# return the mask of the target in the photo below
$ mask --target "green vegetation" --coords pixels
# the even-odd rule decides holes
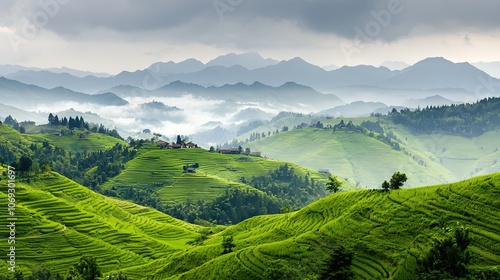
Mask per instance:
[[[33,268],[44,266],[55,274],[57,273],[64,276],[73,265],[77,263],[82,255],[89,255],[95,257],[102,273],[117,275],[121,269],[136,267],[136,272],[123,274],[134,280],[155,272],[156,268],[143,265],[165,260],[188,247],[186,243],[197,238],[200,227],[191,225],[149,208],[103,196],[55,173],[53,172],[30,177],[30,183],[21,177],[16,177],[16,244],[16,269],[28,276]],[[6,262],[0,262],[0,275],[8,273]],[[1,242],[0,251],[7,252],[7,242]],[[1,236],[6,236],[8,228],[4,226],[0,230]],[[0,195],[0,201],[6,201],[7,196],[3,191]],[[5,221],[7,217],[7,211],[2,211],[0,218]],[[2,177],[0,181],[2,185],[6,182],[6,177]],[[0,167],[0,174],[4,172],[5,168]]]
[[[233,242],[233,237],[231,236],[224,236],[223,239],[222,244],[223,250],[222,254],[232,253],[233,249],[235,246]]]
[[[78,263],[73,265],[70,269],[69,274],[67,278],[71,280],[75,279],[76,280],[95,280],[102,276],[99,265],[94,257],[84,256],[78,262]]]
[[[394,110],[389,114],[389,118],[396,124],[401,124],[407,127],[412,131],[418,133],[431,133],[440,132],[467,137],[477,137],[488,131],[494,130],[500,128],[500,98],[496,97],[489,97],[472,104],[449,105],[433,107],[433,106],[413,111],[406,109],[400,111]]]
[[[40,143],[47,142],[57,147],[62,148],[69,152],[76,153],[88,153],[106,150],[112,148],[117,143],[125,146],[128,145],[126,142],[104,134],[81,131],[67,131],[64,135],[51,133],[35,134],[22,135],[28,140],[35,143]]]
[[[390,189],[396,190],[401,188],[407,180],[408,179],[406,175],[407,174],[401,173],[398,171],[393,174],[389,183],[386,179],[382,184],[382,188],[386,191],[388,191]]]
[[[335,193],[339,191],[341,186],[342,186],[342,182],[335,176],[331,177],[330,175],[329,180],[330,181],[326,184],[328,192],[329,191]]]
[[[439,279],[457,277],[455,278],[465,277],[468,273],[468,266],[470,262],[470,253],[467,248],[471,242],[470,233],[470,229],[458,228],[454,230],[454,236],[449,236],[442,240],[436,240],[432,248],[422,260],[419,260],[419,278],[426,279]]]
[[[285,132],[257,141],[246,144],[252,151],[261,151],[266,157],[292,162],[312,169],[328,169],[332,173],[349,182],[356,185],[358,189],[369,188],[378,188],[381,182],[392,175],[394,171],[399,170],[408,175],[408,186],[418,186],[453,181],[455,177],[450,171],[432,159],[430,155],[419,150],[412,150],[410,155],[401,150],[397,150],[382,141],[368,135],[352,131],[342,130],[335,131],[315,128],[302,128]],[[410,152],[406,145],[400,145]]]
[[[273,273],[276,266],[285,273],[299,273],[298,279],[313,279],[325,273],[325,264],[332,263],[332,249],[344,246],[347,257],[352,252],[351,268],[355,279],[415,279],[419,269],[419,261],[431,252],[436,239],[443,240],[458,228],[465,227],[470,229],[471,242],[467,249],[470,253],[469,276],[486,275],[496,275],[500,261],[500,216],[498,198],[500,191],[500,173],[451,184],[413,189],[403,189],[388,193],[381,190],[371,190],[335,193],[296,212],[285,214],[253,217],[229,228],[218,234],[211,236],[201,245],[196,246],[188,252],[179,255],[156,274],[156,278],[179,279],[267,279],[262,276]],[[220,245],[227,234],[233,236],[234,252],[220,256]],[[348,258],[335,258],[339,263]]]
[[[327,179],[316,172],[294,165],[290,166],[286,163],[245,155],[226,155],[211,153],[201,149],[160,149],[155,146],[142,144],[137,158],[133,159],[138,151],[117,143],[109,149],[102,151],[88,152],[69,152],[46,141],[39,143],[31,142],[11,128],[5,126],[0,129],[11,132],[11,140],[5,139],[5,144],[12,147],[7,149],[0,144],[0,151],[6,160],[0,159],[5,163],[9,163],[24,170],[23,166],[29,161],[33,163],[28,174],[39,174],[52,169],[92,189],[110,196],[128,199],[140,204],[153,207],[161,211],[190,222],[227,224],[235,223],[256,215],[278,213],[282,207],[286,205],[296,208],[302,207],[325,195],[321,184]],[[24,140],[16,143],[15,138]]]
[[[355,278],[375,279],[380,278],[413,279],[419,271],[419,263],[441,247],[433,240],[445,240],[458,228],[469,228],[469,232],[461,235],[454,234],[452,248],[465,248],[463,240],[472,239],[467,248],[467,274],[478,278],[498,275],[494,267],[500,266],[500,215],[498,199],[500,192],[500,174],[494,174],[452,184],[387,192],[372,190],[345,192],[333,194],[295,212],[282,214],[257,216],[226,228],[205,228],[188,224],[154,210],[97,194],[55,173],[49,173],[32,177],[29,184],[21,178],[17,183],[16,199],[18,203],[17,209],[16,254],[19,258],[18,268],[26,275],[30,274],[29,268],[43,266],[63,276],[85,254],[94,255],[103,275],[122,273],[130,279],[142,279],[152,275],[155,279],[266,279],[263,275],[276,275],[277,271],[283,271],[283,275],[292,275],[298,279],[312,279],[325,275],[348,272],[350,268]],[[348,263],[352,251],[352,264],[338,270],[333,269],[332,263]],[[224,250],[223,243],[231,244],[232,252],[221,255]],[[7,250],[7,242],[0,244],[0,250]],[[0,270],[7,272],[6,263],[1,263]],[[344,248],[340,258],[334,250]],[[4,228],[0,234],[5,235],[8,229]],[[6,214],[1,214],[0,219],[6,219]]]
[[[327,178],[317,172],[289,163],[244,155],[225,155],[200,149],[160,149],[150,146],[144,146],[137,157],[127,163],[123,171],[104,185],[104,194],[131,200],[137,203],[154,207],[159,210],[189,222],[226,224],[239,222],[249,217],[262,214],[279,213],[281,208],[286,205],[296,208],[302,207],[324,196],[325,192],[323,186]],[[185,172],[190,168],[195,168],[195,172]]]

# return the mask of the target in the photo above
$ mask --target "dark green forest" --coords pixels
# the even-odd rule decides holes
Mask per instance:
[[[491,98],[486,98],[472,104],[449,105],[441,106],[429,106],[423,109],[419,108],[413,111],[409,109],[404,109],[400,111],[393,109],[388,116],[390,120],[396,124],[400,124],[408,128],[415,133],[445,133],[467,137],[474,137],[479,136],[488,131],[500,127],[500,98],[495,97]]]

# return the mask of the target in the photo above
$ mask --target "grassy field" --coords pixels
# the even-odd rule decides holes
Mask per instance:
[[[185,201],[188,197],[194,200],[210,200],[223,193],[226,188],[247,186],[239,182],[240,178],[245,177],[248,181],[253,176],[264,175],[287,162],[243,155],[225,155],[217,153],[211,153],[203,149],[161,149],[151,146],[141,150],[140,155],[127,163],[121,174],[107,182],[102,188],[107,188],[124,186],[145,187],[157,190],[164,202],[174,202]],[[297,174],[304,177],[308,171],[312,179],[326,182],[327,176],[320,173],[294,164],[287,163],[295,168]],[[195,173],[183,173],[183,166],[196,164],[200,164]]]
[[[260,279],[272,260],[282,259],[291,267],[303,269],[306,274],[314,275],[319,269],[318,265],[328,257],[325,251],[325,242],[341,244],[353,252],[354,256],[352,268],[357,279],[414,279],[413,273],[416,267],[416,259],[429,249],[435,238],[443,238],[449,231],[458,226],[464,226],[471,229],[473,241],[470,246],[472,261],[471,267],[475,269],[491,269],[500,267],[500,173],[451,184],[387,192],[370,190],[346,192],[331,195],[296,212],[288,214],[261,216],[251,218],[210,237],[204,245],[196,246],[185,252],[180,253],[156,272],[154,279]],[[220,255],[222,249],[221,245],[223,235],[233,235],[236,246],[234,252],[226,255]],[[132,273],[135,269],[124,270]]]
[[[63,148],[71,152],[83,152],[85,151],[90,152],[106,150],[112,147],[117,143],[128,146],[126,142],[107,135],[96,133],[88,133],[85,137],[81,138],[80,135],[84,133],[83,131],[74,131],[72,135],[58,136],[52,133],[22,134],[15,130],[9,126],[2,124],[0,127],[0,144],[8,142],[23,142],[24,146],[29,147],[31,143],[41,143],[46,141],[57,147]]]
[[[452,172],[456,179],[462,179],[469,178],[473,176],[482,175],[500,171],[500,142],[497,140],[500,139],[500,131],[489,131],[478,137],[470,138],[441,134],[432,134],[414,135],[399,126],[392,126],[391,130],[395,132],[402,141],[407,142],[406,146],[411,149],[419,150],[423,153],[427,153],[438,163]]]
[[[200,234],[196,233],[199,228],[153,210],[127,202],[105,197],[95,193],[56,173],[50,173],[31,179],[29,183],[18,179],[16,186],[16,259],[17,269],[26,271],[42,265],[54,271],[65,275],[70,265],[76,263],[80,257],[84,255],[96,257],[104,272],[108,272],[147,264],[160,259],[167,259],[174,253],[184,249],[187,241],[193,240]],[[7,273],[7,262],[0,262],[0,274]],[[7,241],[0,243],[0,252],[8,252]],[[1,221],[7,221],[7,211],[1,211],[0,216]],[[3,225],[0,230],[1,236],[7,236],[7,228]],[[7,195],[2,191],[0,201],[7,201]],[[155,270],[148,270],[142,275],[151,274]],[[4,176],[0,184],[7,184]]]
[[[469,247],[472,255],[472,267],[476,269],[490,269],[500,266],[500,173],[489,175],[451,184],[386,192],[372,190],[352,191],[333,194],[295,212],[285,214],[257,216],[209,235],[204,244],[190,245],[186,243],[196,239],[203,228],[180,221],[157,211],[128,202],[99,195],[54,172],[29,179],[29,183],[20,179],[16,181],[16,257],[18,269],[25,270],[42,265],[62,274],[83,255],[91,255],[96,257],[104,273],[116,273],[120,270],[131,279],[262,279],[263,273],[273,260],[282,259],[291,267],[302,269],[305,274],[314,275],[319,272],[319,265],[329,256],[325,248],[333,244],[341,244],[354,253],[353,270],[357,279],[411,279],[418,258],[429,249],[434,239],[444,237],[453,227],[464,226],[471,229],[473,241]],[[231,254],[221,255],[223,235],[232,235],[236,246]],[[7,274],[7,264],[3,261],[0,265],[0,274]],[[0,242],[0,251],[7,252],[7,242]],[[8,228],[1,226],[0,235],[6,237]],[[6,221],[8,215],[5,211],[0,213],[0,219]],[[1,192],[0,201],[7,201],[6,194]],[[3,186],[6,181],[5,176],[0,182]]]
[[[408,186],[418,186],[453,181],[454,177],[447,169],[429,159],[428,157],[420,155],[417,159],[423,159],[425,166],[421,164],[414,158],[394,149],[382,142],[362,134],[346,131],[336,131],[311,128],[305,128],[281,133],[253,142],[249,143],[244,147],[248,147],[253,151],[260,151],[268,157],[293,162],[314,169],[327,168],[332,173],[353,181],[364,187],[377,188],[396,171],[404,172],[409,176]]]
[[[104,150],[108,149],[112,147],[117,143],[127,146],[129,145],[126,142],[110,136],[102,134],[96,133],[92,133],[86,134],[84,138],[79,137],[85,132],[81,131],[75,131],[73,135],[58,136],[51,133],[37,134],[30,134],[24,135],[27,139],[31,141],[36,143],[40,143],[46,141],[57,147],[63,148],[71,152],[91,152]]]

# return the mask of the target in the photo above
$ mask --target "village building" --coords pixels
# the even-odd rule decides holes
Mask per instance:
[[[237,148],[231,148],[229,149],[221,149],[220,152],[222,154],[240,154],[240,150]]]

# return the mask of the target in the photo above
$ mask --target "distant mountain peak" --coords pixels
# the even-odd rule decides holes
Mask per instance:
[[[237,65],[241,66],[247,69],[251,70],[268,66],[273,65],[278,63],[278,61],[269,58],[265,59],[260,54],[256,53],[244,53],[240,54],[232,53],[227,53],[229,54],[222,55],[210,61],[205,65],[210,66],[218,66],[231,67]]]
[[[427,66],[446,65],[451,65],[455,64],[455,63],[442,57],[430,57],[420,61],[413,65],[414,66]]]

